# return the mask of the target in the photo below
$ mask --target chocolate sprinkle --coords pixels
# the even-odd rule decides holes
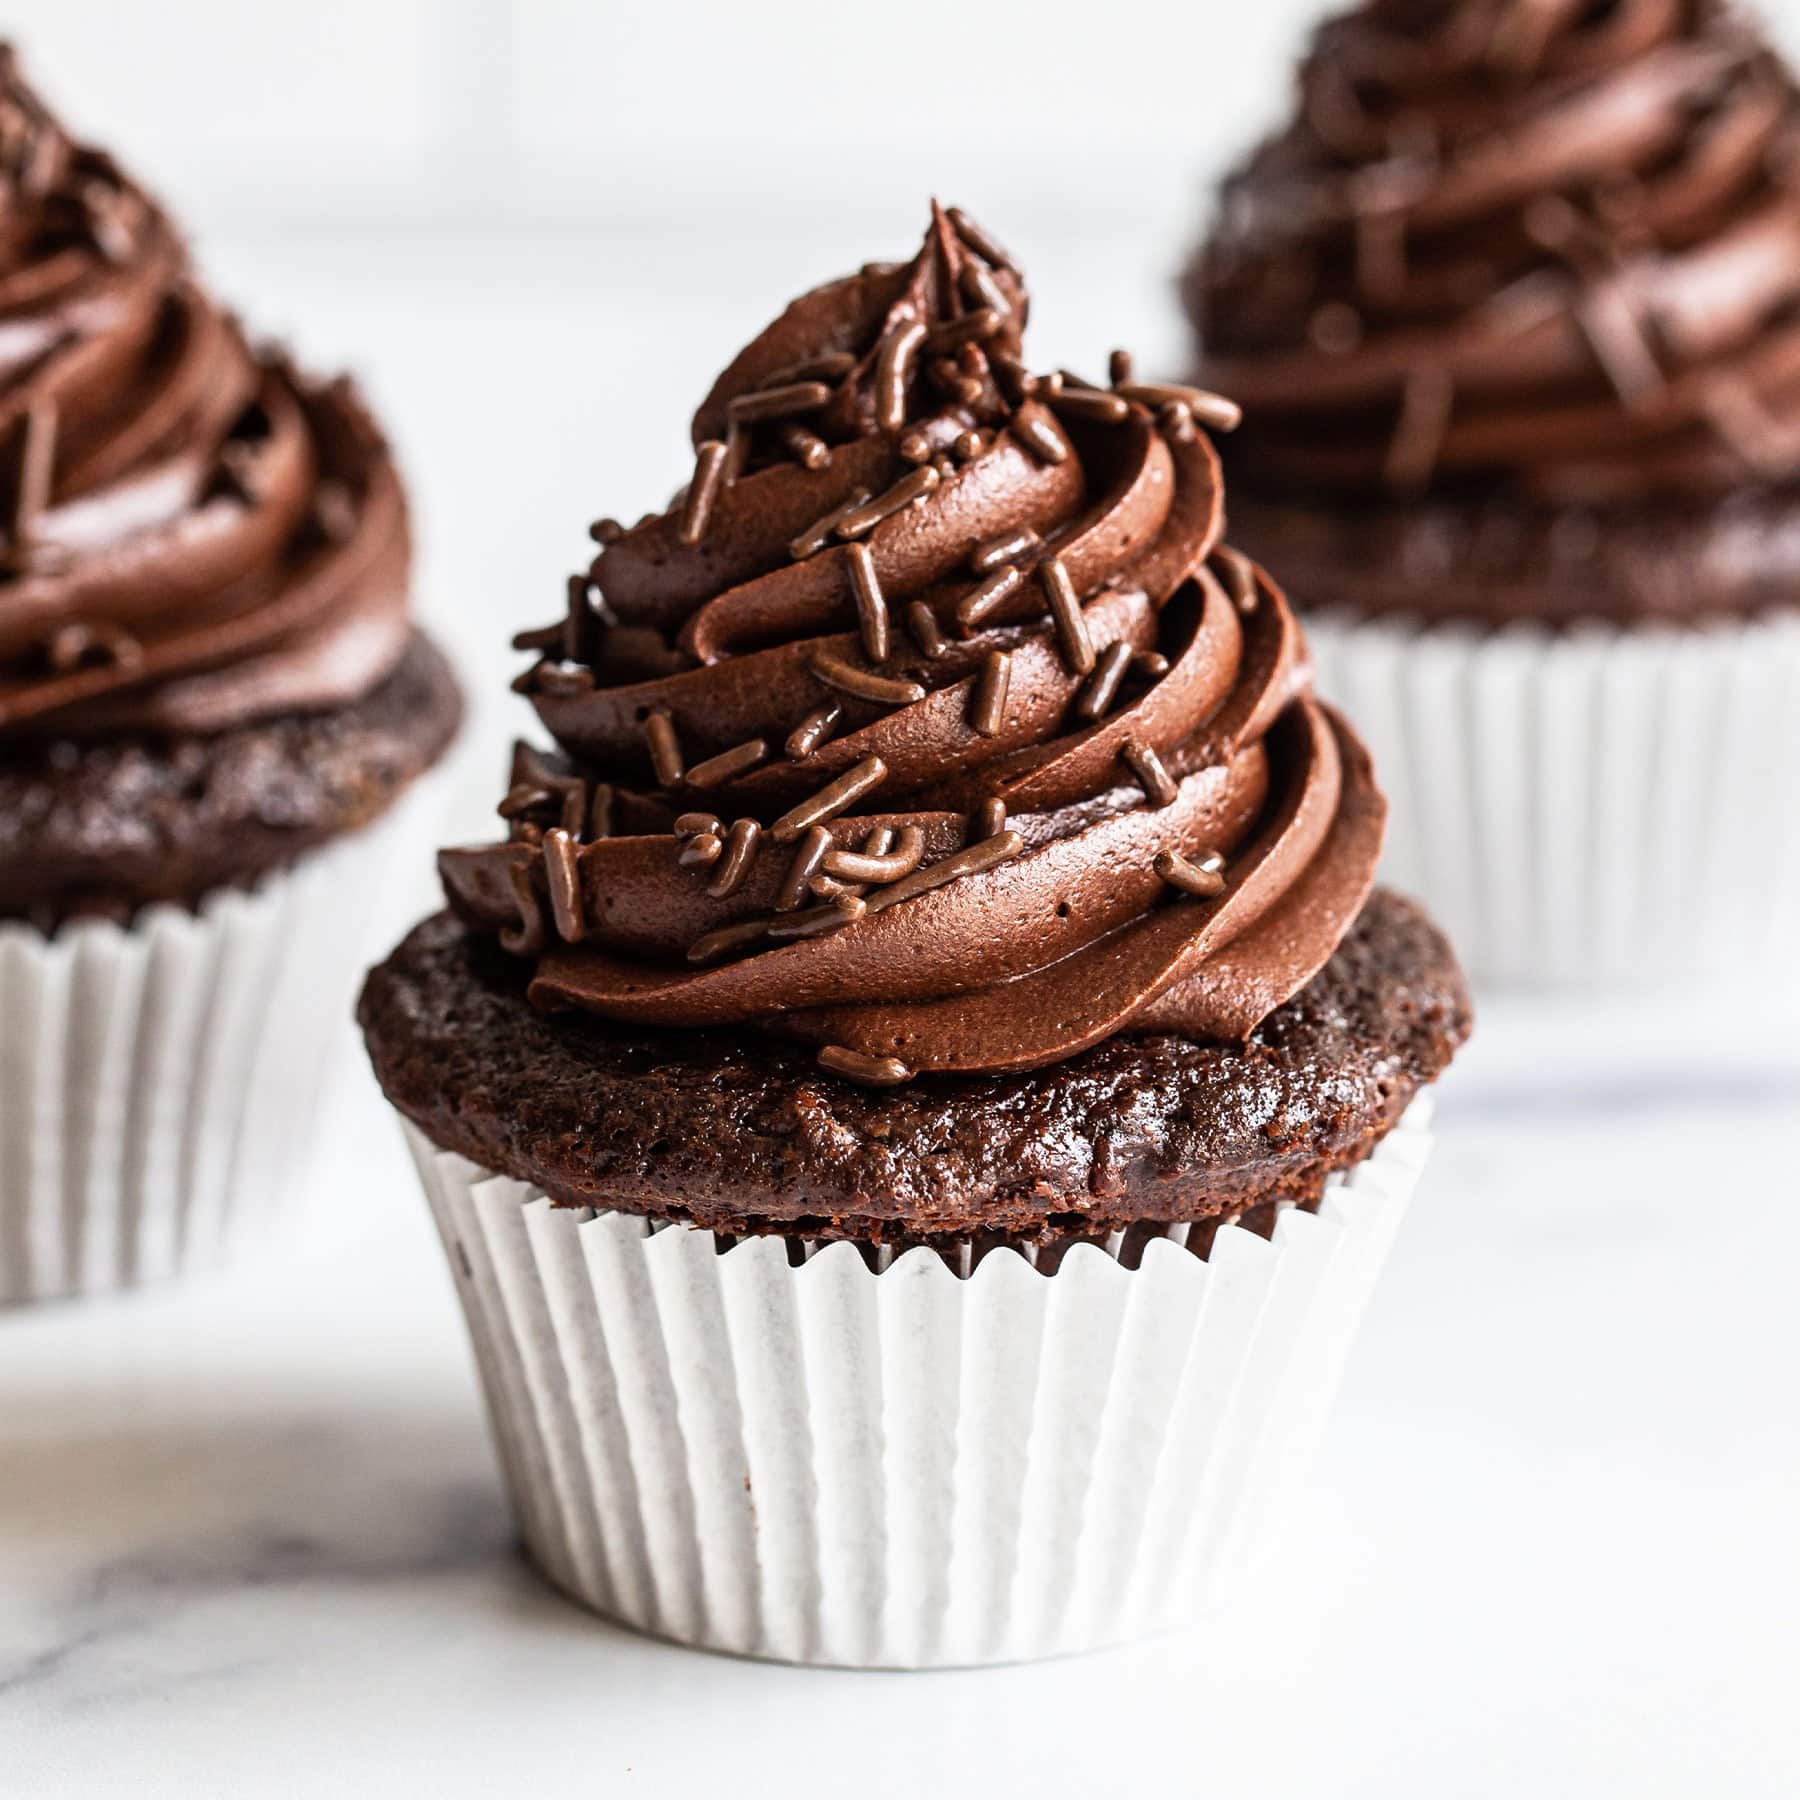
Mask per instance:
[[[685,868],[710,867],[723,853],[723,840],[715,832],[702,832],[693,835],[683,843],[677,857],[678,865]]]
[[[1109,380],[1112,386],[1120,387],[1132,381],[1133,359],[1131,352],[1122,348],[1112,350],[1109,357]]]
[[[39,518],[51,502],[59,418],[56,400],[42,395],[31,403],[23,419],[21,455],[12,520],[13,547],[24,549],[33,543]]]
[[[966,343],[986,341],[998,333],[1004,321],[1003,310],[989,304],[980,307],[956,319],[946,320],[927,329],[923,347],[932,354],[957,348]]]
[[[929,604],[922,600],[913,600],[907,607],[907,623],[909,632],[920,650],[927,657],[934,660],[942,657],[948,649],[948,643]]]
[[[1133,656],[1132,646],[1124,640],[1116,640],[1101,654],[1093,675],[1078,701],[1076,709],[1078,715],[1090,720],[1097,720],[1109,710]]]
[[[794,560],[806,560],[824,547],[832,538],[840,522],[868,503],[870,497],[867,490],[860,489],[790,542],[787,549]]]
[[[822,861],[825,874],[850,882],[883,884],[903,878],[919,866],[924,851],[924,835],[921,826],[907,825],[890,851],[882,840],[893,836],[887,827],[871,833],[862,851],[829,850]]]
[[[925,465],[903,477],[880,495],[844,512],[836,521],[833,530],[838,538],[847,540],[861,536],[890,516],[931,493],[939,484],[941,478],[935,466]]]
[[[552,661],[541,662],[531,673],[530,682],[538,691],[555,696],[567,696],[594,691],[596,683],[593,670],[583,665]]]
[[[1051,414],[1041,406],[1029,402],[1013,416],[1009,430],[1041,461],[1055,466],[1065,462],[1070,454],[1070,446]]]
[[[854,765],[811,797],[788,811],[771,827],[771,835],[776,842],[791,842],[803,831],[837,815],[880,784],[887,776],[887,766],[879,756],[871,755]]]
[[[566,829],[554,828],[545,832],[542,843],[552,914],[558,934],[568,943],[579,943],[587,935],[575,841]]]
[[[561,828],[577,842],[581,840],[587,817],[585,786],[579,777],[573,777],[564,785],[560,816]]]
[[[1145,792],[1152,806],[1159,809],[1170,805],[1178,795],[1178,787],[1153,747],[1137,738],[1127,738],[1122,745],[1122,755]]]
[[[594,659],[596,629],[598,622],[594,606],[594,592],[591,577],[579,574],[568,576],[566,584],[566,610],[562,633],[562,655],[564,660],[572,662],[590,662]]]
[[[898,432],[906,421],[906,392],[913,360],[928,331],[923,322],[913,319],[896,325],[882,341],[878,351],[874,375],[874,403],[876,423],[885,432]]]
[[[733,823],[725,839],[724,853],[706,890],[709,896],[715,899],[727,898],[741,885],[747,874],[761,836],[761,825],[754,818],[740,818]]]
[[[775,371],[767,379],[771,385],[816,379],[837,382],[854,370],[858,360],[854,353],[847,351],[823,351]]]
[[[1227,884],[1222,872],[1223,859],[1213,854],[1197,864],[1178,852],[1164,851],[1155,856],[1153,867],[1159,877],[1186,893],[1203,898],[1213,898],[1224,892]]]
[[[527,783],[512,786],[497,808],[498,816],[504,820],[511,820],[553,803],[554,795],[548,788]]]
[[[1095,667],[1096,657],[1081,606],[1065,566],[1059,557],[1049,556],[1038,567],[1048,598],[1064,660],[1074,673],[1085,674]]]
[[[1748,381],[1740,376],[1717,376],[1708,383],[1701,397],[1701,409],[1716,433],[1753,474],[1767,480],[1780,480],[1800,466],[1800,434],[1776,419],[1763,404]]]
[[[614,799],[614,788],[610,783],[595,782],[588,804],[587,834],[591,842],[611,837]]]
[[[1665,389],[1664,379],[1639,317],[1626,296],[1612,283],[1604,283],[1589,290],[1576,312],[1578,322],[1597,360],[1622,402],[1629,410],[1641,410]]]
[[[671,715],[666,711],[658,710],[649,714],[644,721],[644,731],[653,768],[659,785],[665,788],[673,788],[683,780],[684,763]]]
[[[721,926],[704,933],[689,946],[686,956],[690,963],[701,964],[711,962],[734,950],[746,947],[766,937],[770,921],[766,919],[750,919]]]
[[[1019,527],[978,544],[969,557],[969,567],[976,575],[985,575],[1006,564],[1012,563],[1040,546],[1041,540],[1038,533],[1030,527]]]
[[[1234,430],[1241,421],[1242,410],[1236,403],[1219,394],[1187,385],[1150,383],[1126,383],[1117,390],[1128,399],[1136,400],[1153,409],[1173,401],[1186,406],[1197,420],[1210,430],[1226,432]]]
[[[970,725],[979,735],[996,736],[1002,728],[1010,688],[1011,658],[1009,654],[996,649],[988,652],[974,688],[969,718]]]
[[[811,755],[827,738],[841,717],[842,709],[837,702],[828,702],[807,715],[788,737],[785,744],[786,753],[791,760],[800,761]]]
[[[1061,393],[1053,397],[1051,403],[1058,412],[1070,417],[1111,424],[1124,423],[1131,415],[1131,405],[1121,395],[1088,388],[1071,389],[1065,386]]]
[[[704,538],[718,493],[723,482],[728,451],[726,444],[715,439],[701,444],[697,455],[695,472],[684,500],[679,531],[680,542],[689,546],[697,545]]]
[[[811,881],[821,870],[833,841],[824,824],[813,824],[806,829],[781,884],[775,904],[777,912],[789,912],[800,906]]]
[[[983,384],[979,378],[962,367],[956,360],[946,356],[933,359],[928,365],[928,373],[934,385],[946,396],[966,406],[973,406],[981,399]]]
[[[974,817],[975,834],[978,839],[992,838],[1006,828],[1007,810],[1004,800],[997,796],[990,796],[982,801]]]
[[[998,352],[990,352],[989,361],[998,385],[1009,403],[1015,407],[1022,406],[1035,390],[1036,381],[1018,358]]]
[[[965,244],[984,260],[1017,276],[1018,270],[1016,262],[994,237],[960,207],[950,207],[947,212],[948,219]]]
[[[609,516],[593,521],[589,527],[589,535],[594,542],[604,548],[619,541],[625,533],[625,528],[618,520]]]
[[[1391,490],[1405,494],[1418,493],[1428,483],[1449,425],[1454,398],[1454,384],[1448,372],[1440,368],[1423,366],[1414,369],[1405,382],[1400,411],[1384,463],[1384,479]]]
[[[767,933],[771,939],[794,939],[809,938],[834,932],[854,923],[866,916],[867,904],[861,897],[845,895],[826,905],[804,911],[770,925]]]
[[[728,417],[738,424],[748,424],[791,417],[820,410],[831,400],[833,390],[821,381],[807,381],[766,388],[736,396],[728,403]]]
[[[814,472],[829,466],[831,455],[830,448],[824,440],[797,423],[788,422],[779,426],[778,435],[783,447],[804,467]]]
[[[1219,571],[1229,598],[1241,616],[1249,617],[1256,611],[1259,601],[1255,567],[1248,556],[1231,546],[1222,543],[1213,550],[1208,562]]]
[[[706,812],[692,811],[678,816],[674,822],[673,829],[675,835],[684,837],[704,834],[721,835],[724,828],[718,816]]]
[[[967,875],[983,873],[1018,854],[1023,847],[1023,840],[1016,832],[1004,831],[975,843],[876,892],[868,901],[870,912],[879,912]]]
[[[767,758],[768,748],[765,739],[755,738],[705,760],[688,770],[686,779],[692,787],[710,787],[726,781],[759,765]]]
[[[975,628],[1021,586],[1025,578],[1023,572],[1014,565],[997,570],[987,577],[958,603],[957,618],[960,628],[966,633]]]
[[[812,657],[811,668],[813,675],[827,685],[870,701],[895,705],[913,704],[926,698],[927,690],[919,683],[903,679],[886,677],[861,669],[822,652]]]
[[[959,280],[965,294],[981,308],[991,310],[1000,315],[1007,315],[1012,310],[1004,292],[989,269],[981,263],[969,261],[964,263]]]
[[[1198,429],[1192,411],[1184,402],[1171,401],[1163,404],[1157,410],[1156,416],[1159,429],[1176,444],[1187,444],[1193,442]]]
[[[844,1046],[827,1044],[817,1051],[817,1063],[827,1071],[864,1086],[885,1087],[902,1085],[912,1079],[913,1071],[903,1062],[894,1056],[874,1057]]]
[[[884,662],[889,655],[890,635],[888,610],[878,579],[872,555],[865,542],[857,541],[849,545],[847,553],[851,584],[865,655],[873,662]]]

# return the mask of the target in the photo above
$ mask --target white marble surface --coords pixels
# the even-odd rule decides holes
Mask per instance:
[[[1784,1004],[1708,992],[1614,1001],[1499,1001],[1443,1097],[1439,1154],[1372,1313],[1306,1508],[1259,1578],[1191,1633],[1087,1659],[1025,1670],[905,1677],[802,1672],[706,1657],[631,1638],[558,1601],[515,1558],[449,1281],[393,1126],[353,1064],[328,1115],[306,1203],[238,1267],[180,1290],[0,1317],[0,1794],[28,1796],[326,1796],[368,1792],[911,1795],[924,1791],[1255,1795],[1788,1794],[1800,1788],[1791,1681],[1800,1651],[1800,1417],[1792,1402],[1800,1232],[1792,1149],[1800,1119],[1800,1037]],[[795,280],[903,246],[914,221],[896,219],[875,242],[751,246],[722,296],[715,272],[732,254],[654,238],[557,251],[510,239],[216,244],[211,259],[264,321],[307,320],[306,347],[364,365],[416,476],[433,619],[485,680],[471,733],[463,817],[486,810],[512,714],[499,649],[517,622],[551,614],[590,515],[648,505],[680,478],[679,408]],[[1118,245],[1022,245],[1042,295],[1038,360],[1096,362],[1116,338],[1164,351],[1175,341],[1152,254]]]

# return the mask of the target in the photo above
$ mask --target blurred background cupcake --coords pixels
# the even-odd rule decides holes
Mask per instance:
[[[405,498],[382,436],[347,382],[315,383],[276,349],[255,346],[194,280],[179,236],[153,200],[105,154],[72,140],[19,75],[10,52],[0,64],[0,408],[5,511],[0,548],[0,1301],[140,1282],[216,1254],[238,1209],[267,1208],[303,1154],[302,1131],[390,857],[422,819],[418,783],[454,737],[462,705],[447,663],[408,619],[409,539]]]
[[[465,1308],[526,1546],[554,1582],[598,1610],[679,1641],[786,1660],[904,1667],[1013,1660],[1094,1646],[1193,1617],[1304,1461],[1423,1155],[1425,1094],[1469,1031],[1467,997],[1450,947],[1414,904],[1372,888],[1385,808],[1360,741],[1309,689],[1303,641],[1278,586],[1223,542],[1223,481],[1208,433],[1236,417],[1217,395],[1139,382],[1116,353],[1108,386],[1026,369],[1024,278],[981,227],[937,208],[919,252],[805,293],[734,358],[693,415],[693,474],[667,511],[593,526],[601,553],[570,585],[565,615],[515,640],[537,658],[518,681],[556,747],[516,747],[499,837],[439,857],[448,909],[419,925],[367,981],[359,1012],[381,1086],[404,1116]]]
[[[1207,380],[1243,402],[1247,419],[1228,449],[1233,539],[1280,571],[1308,615],[1322,690],[1345,704],[1369,739],[1394,806],[1385,876],[1430,900],[1477,977],[1525,982],[1648,981],[1706,970],[1791,970],[1800,949],[1800,813],[1782,800],[1800,781],[1800,108],[1783,64],[1736,10],[1707,0],[1621,0],[1617,5],[1497,5],[1488,0],[1379,0],[1321,25],[1301,68],[1293,120],[1226,179],[1212,233],[1184,281]]]

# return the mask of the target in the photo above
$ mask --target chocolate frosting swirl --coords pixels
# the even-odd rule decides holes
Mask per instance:
[[[1384,814],[1360,745],[1311,695],[1301,637],[1279,589],[1223,543],[1221,469],[1195,416],[1226,424],[1236,411],[1210,393],[1133,384],[1120,357],[1113,389],[1027,374],[1019,357],[1028,301],[1016,267],[971,220],[936,210],[919,255],[808,292],[736,357],[695,414],[696,476],[673,506],[628,530],[600,521],[601,555],[572,585],[568,618],[518,641],[546,653],[520,681],[560,754],[516,751],[509,842],[443,852],[439,869],[456,911],[534,965],[533,998],[619,1020],[674,1026],[757,1025],[820,1044],[823,1066],[876,1085],[931,1071],[1020,1069],[1058,1060],[1121,1031],[1176,1030],[1202,1039],[1241,1040],[1327,961],[1371,885]]]
[[[182,244],[163,212],[106,154],[74,143],[16,72],[11,53],[0,46],[0,504],[0,735],[46,738],[125,730],[207,734],[266,716],[340,706],[370,691],[393,669],[406,645],[407,522],[401,490],[384,442],[347,384],[311,385],[276,351],[257,351],[192,279]]]
[[[1727,5],[1693,0],[1374,0],[1321,26],[1300,72],[1297,116],[1226,181],[1217,231],[1187,275],[1186,294],[1205,343],[1205,376],[1242,400],[1250,420],[1231,467],[1257,495],[1504,494],[1555,504],[1703,498],[1800,473],[1800,110],[1782,64]]]

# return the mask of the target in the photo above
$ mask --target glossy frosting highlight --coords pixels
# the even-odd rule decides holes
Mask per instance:
[[[370,691],[393,669],[406,645],[407,522],[401,489],[381,436],[347,384],[312,385],[278,352],[251,348],[238,325],[193,280],[182,243],[158,206],[105,154],[75,143],[18,76],[10,53],[0,49],[0,535],[0,735],[53,738],[132,729],[204,734],[274,715],[343,705]]]
[[[1229,424],[1236,410],[1212,394],[1134,384],[1122,363],[1112,388],[1027,373],[1020,358],[1029,301],[1016,267],[971,221],[937,211],[919,254],[807,293],[735,358],[694,416],[695,478],[668,510],[625,531],[603,520],[591,573],[572,582],[568,617],[519,641],[544,653],[520,681],[559,752],[516,752],[507,842],[444,852],[439,864],[452,905],[534,967],[533,998],[618,1020],[672,1026],[756,1025],[819,1044],[823,1066],[873,1084],[931,1071],[1023,1069],[1055,1061],[1122,1031],[1177,1030],[1206,1040],[1240,1040],[1324,965],[1372,884],[1384,812],[1359,744],[1312,696],[1300,632],[1274,583],[1225,544],[1220,464],[1200,421]]]

